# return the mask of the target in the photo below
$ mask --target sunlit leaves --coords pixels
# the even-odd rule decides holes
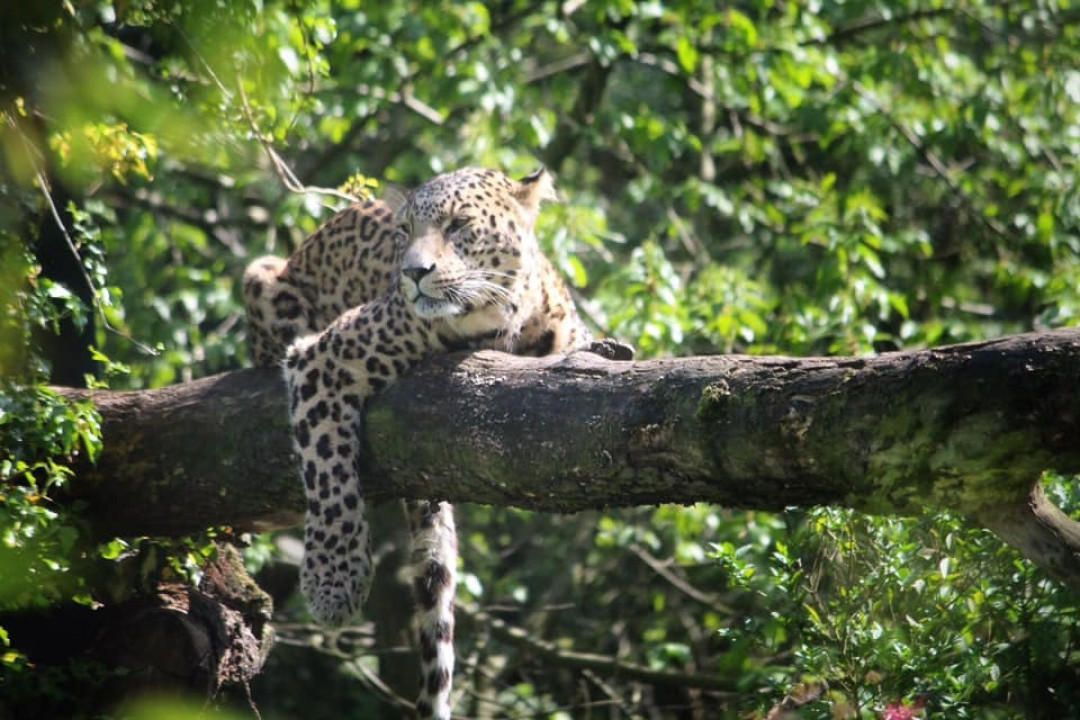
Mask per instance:
[[[84,126],[80,132],[62,131],[52,136],[49,141],[50,146],[65,166],[87,171],[93,168],[100,173],[111,175],[116,182],[125,183],[130,175],[137,175],[147,180],[151,179],[151,168],[158,155],[158,144],[152,136],[130,130],[124,122],[116,125],[93,124]]]
[[[81,578],[70,574],[71,554],[79,535],[75,525],[58,514],[50,495],[72,478],[69,462],[82,455],[95,460],[102,447],[97,413],[90,403],[69,404],[53,392],[44,388],[25,388],[4,384],[0,389],[0,511],[0,609],[43,606],[66,599],[80,587]]]
[[[735,268],[711,267],[706,269],[691,282],[684,303],[688,305],[695,331],[693,341],[703,347],[731,351],[737,348],[761,348],[761,344],[767,342],[770,334],[769,324],[776,302],[769,289],[763,284]]]
[[[970,705],[979,697],[998,688],[1006,675],[1022,683],[1023,664],[1016,656],[1034,652],[1045,642],[1068,635],[1077,618],[1072,602],[1060,607],[1058,616],[1038,619],[1019,609],[1030,602],[1035,607],[1060,603],[1062,590],[1021,562],[986,532],[964,528],[944,517],[920,522],[861,518],[846,512],[820,511],[808,528],[823,540],[806,583],[799,583],[800,595],[806,591],[807,641],[803,667],[828,678],[834,688],[842,687],[850,703],[882,706],[895,699],[927,694],[935,699],[935,706],[955,717],[981,717]],[[1000,623],[1014,627],[1020,622],[1032,636],[1032,645],[989,642],[1000,631]],[[1057,659],[1045,658],[1045,673],[1064,668]],[[819,642],[823,650],[810,649]]]
[[[679,38],[676,42],[676,53],[680,66],[688,73],[693,73],[697,68],[700,56],[697,50],[693,45],[688,37],[684,35]]]
[[[624,338],[646,353],[654,353],[662,347],[679,345],[683,342],[686,311],[681,300],[683,282],[656,243],[648,243],[634,250],[628,263],[609,281],[617,285],[622,302],[620,309],[610,315],[611,330],[615,335]]]

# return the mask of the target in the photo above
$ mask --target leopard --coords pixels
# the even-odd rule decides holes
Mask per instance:
[[[518,180],[494,169],[469,167],[438,175],[411,191],[389,189],[382,198],[354,204],[334,215],[305,240],[288,259],[269,256],[256,259],[246,269],[242,283],[253,361],[257,366],[283,368],[293,440],[307,505],[299,585],[314,619],[328,626],[339,626],[353,619],[368,596],[373,576],[370,528],[359,474],[364,402],[433,354],[487,348],[530,357],[587,350],[615,359],[628,359],[632,350],[616,341],[596,340],[578,311],[568,287],[539,246],[535,229],[542,204],[558,199],[551,173],[542,167]],[[450,719],[454,658],[454,598],[457,580],[457,538],[452,506],[445,501],[406,501],[412,544],[413,587],[419,619],[420,691],[414,707],[419,718]]]

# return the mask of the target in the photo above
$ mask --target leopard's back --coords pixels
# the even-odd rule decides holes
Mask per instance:
[[[253,361],[258,366],[269,367],[279,365],[289,345],[300,337],[321,331],[347,310],[385,295],[394,280],[400,260],[400,247],[396,241],[392,213],[383,201],[372,200],[353,205],[338,212],[312,233],[288,259],[266,256],[251,262],[244,275],[243,288]]]

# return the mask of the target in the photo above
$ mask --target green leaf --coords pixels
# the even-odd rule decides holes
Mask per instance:
[[[677,39],[676,46],[676,54],[679,64],[688,74],[692,74],[696,71],[699,60],[699,53],[692,43],[688,36],[682,35]]]

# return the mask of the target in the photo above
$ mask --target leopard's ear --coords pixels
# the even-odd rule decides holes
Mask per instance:
[[[408,202],[410,198],[410,192],[399,186],[392,184],[385,184],[381,198],[396,216]]]
[[[541,203],[545,201],[557,202],[558,198],[552,176],[543,165],[515,183],[513,194],[519,203],[529,216],[532,221],[536,220]]]

